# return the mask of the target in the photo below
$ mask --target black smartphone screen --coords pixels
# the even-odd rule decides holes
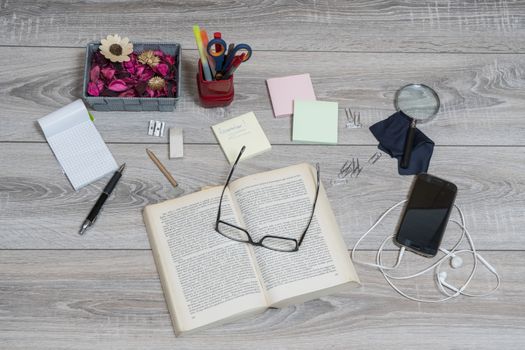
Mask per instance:
[[[402,245],[425,256],[435,256],[440,244],[445,231],[457,192],[457,187],[452,183],[428,174],[419,174],[416,179],[413,187],[402,219],[396,235],[396,241]]]

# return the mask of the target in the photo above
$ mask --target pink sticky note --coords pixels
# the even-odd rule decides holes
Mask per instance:
[[[316,97],[313,88],[309,74],[302,74],[300,75],[288,76],[284,77],[272,78],[266,80],[275,117],[290,116],[293,114],[293,101],[296,99],[306,101],[315,101]]]

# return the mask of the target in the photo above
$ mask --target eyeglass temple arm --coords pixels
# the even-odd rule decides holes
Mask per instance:
[[[316,191],[311,215],[309,219],[308,223],[299,240],[297,244],[297,247],[299,247],[304,239],[307,232],[310,226],[314,216],[315,210],[317,203],[320,186],[320,168],[319,163],[316,163],[317,176]]]
[[[235,168],[239,161],[242,155],[246,148],[246,146],[242,146],[242,147],[230,171],[225,184],[222,191],[219,203],[219,207],[217,215],[217,223],[220,219],[221,213],[221,209],[223,198],[225,191],[228,186],[232,176]]]

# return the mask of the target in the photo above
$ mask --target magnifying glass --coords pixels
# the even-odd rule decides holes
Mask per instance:
[[[401,161],[400,167],[405,169],[409,166],[415,133],[415,129],[417,125],[431,121],[436,115],[440,106],[440,101],[436,92],[428,86],[423,84],[408,84],[399,89],[396,93],[394,101],[396,110],[402,112],[412,119],[410,127],[406,139],[403,157]]]

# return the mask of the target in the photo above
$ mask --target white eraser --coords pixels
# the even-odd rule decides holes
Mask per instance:
[[[148,135],[153,136],[154,132],[154,128],[155,122],[154,120],[150,120],[149,123],[148,131]]]
[[[160,136],[161,124],[161,122],[159,121],[155,121],[155,128],[154,135],[156,136]]]
[[[161,123],[160,136],[162,137],[164,136],[165,124],[165,122],[163,122]]]
[[[179,128],[170,128],[169,131],[169,157],[170,159],[175,158],[182,158],[183,156],[183,130]]]

